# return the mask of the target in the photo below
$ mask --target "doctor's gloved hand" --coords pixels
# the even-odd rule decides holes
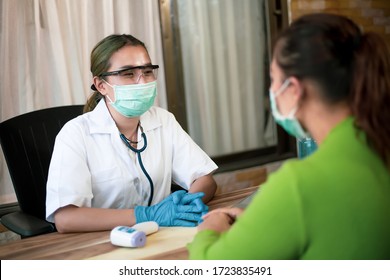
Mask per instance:
[[[203,192],[192,193],[188,193],[184,191],[178,191],[173,194],[179,193],[177,195],[177,199],[181,199],[178,201],[174,199],[175,204],[190,205],[196,206],[198,210],[201,214],[202,216],[206,214],[207,213],[209,209],[207,205],[202,201],[202,197],[205,196]]]
[[[161,226],[183,226],[192,227],[196,226],[201,219],[202,213],[203,208],[198,205],[194,202],[196,198],[191,196],[186,198],[187,193],[184,191],[179,191],[172,194],[159,203],[155,205],[151,206],[136,206],[134,210],[135,215],[136,219],[136,223],[148,221],[153,221],[157,222]]]
[[[202,198],[205,194],[202,192],[193,193],[189,193],[183,190],[179,191],[176,191],[173,195],[172,193],[175,204],[190,205],[196,206],[197,207],[197,211],[201,214],[200,218],[201,217],[205,215],[207,214],[209,209],[207,205],[202,201]],[[198,224],[202,222],[204,222],[203,221],[202,217],[198,220]]]

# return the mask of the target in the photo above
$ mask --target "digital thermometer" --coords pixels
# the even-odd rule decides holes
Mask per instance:
[[[153,221],[146,221],[148,222],[144,222],[133,225],[132,228],[136,229],[137,231],[141,231],[145,232],[146,235],[149,235],[153,233],[158,231],[159,227],[158,223]]]
[[[128,247],[144,247],[146,240],[146,236],[157,231],[158,231],[158,223],[151,221],[137,224],[131,227],[125,226],[118,226],[113,229],[110,234],[110,239],[112,244],[117,246]]]

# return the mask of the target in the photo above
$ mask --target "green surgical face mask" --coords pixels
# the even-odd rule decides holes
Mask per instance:
[[[297,119],[296,120],[295,114],[298,108],[296,107],[286,116],[281,115],[277,107],[277,104],[275,98],[283,92],[287,88],[290,83],[291,82],[287,79],[282,85],[275,93],[270,89],[269,93],[272,113],[275,120],[281,127],[291,135],[299,139],[309,137],[309,135],[302,127]]]
[[[114,89],[115,101],[111,100],[108,95],[106,95],[112,107],[124,116],[129,118],[133,117],[137,117],[141,115],[151,108],[154,103],[155,98],[157,93],[156,81],[151,82],[143,84],[117,85],[112,86],[108,82],[104,81]]]

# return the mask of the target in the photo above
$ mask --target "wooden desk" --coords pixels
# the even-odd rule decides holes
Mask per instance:
[[[192,241],[193,237],[196,233],[196,228],[178,227],[161,227],[159,231],[147,237],[147,241],[145,246],[141,248],[123,248],[112,245],[110,241],[110,231],[83,233],[72,233],[68,234],[52,233],[10,242],[0,246],[0,260],[13,259],[58,259],[62,260],[71,259],[157,259],[188,259],[188,253],[185,245]],[[208,203],[210,210],[222,207],[230,207],[254,192],[259,187],[252,187],[217,195]]]

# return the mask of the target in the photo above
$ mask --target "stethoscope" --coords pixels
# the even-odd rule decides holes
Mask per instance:
[[[147,139],[145,134],[141,125],[139,123],[139,126],[141,130],[141,135],[143,139],[144,144],[142,148],[140,149],[135,148],[131,146],[129,142],[131,142],[130,140],[125,137],[125,135],[121,134],[120,133],[120,137],[122,140],[130,150],[136,153],[139,161],[140,166],[144,174],[147,178],[150,184],[150,188],[151,192],[148,203],[148,207],[149,206],[151,205],[154,193],[154,187],[153,182],[150,176],[146,170],[143,164],[141,156],[141,152],[142,152],[146,149],[147,145]]]

